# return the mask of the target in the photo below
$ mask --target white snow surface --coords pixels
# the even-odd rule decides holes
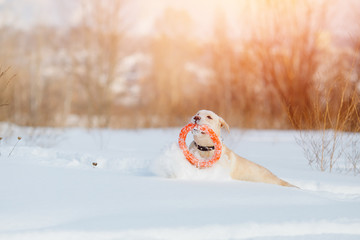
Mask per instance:
[[[359,176],[323,173],[313,169],[309,166],[294,138],[298,133],[291,131],[249,131],[235,130],[224,136],[224,143],[238,154],[266,167],[278,176],[300,188],[290,188],[267,184],[237,181],[229,178],[228,170],[216,164],[211,168],[198,170],[186,161],[177,145],[180,128],[135,130],[85,129],[34,129],[12,126],[10,131],[2,130],[3,138],[0,143],[0,240],[11,240],[26,239],[47,240],[74,239],[78,240],[125,239],[259,239],[360,239],[360,186]],[[23,137],[18,142],[17,136]]]

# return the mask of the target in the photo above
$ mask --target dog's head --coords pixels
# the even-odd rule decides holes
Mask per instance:
[[[227,123],[225,122],[223,118],[220,117],[213,112],[208,110],[201,110],[198,112],[192,117],[191,122],[195,124],[202,125],[206,125],[212,129],[217,135],[219,138],[221,133],[221,128],[225,127],[229,132],[229,127]],[[214,144],[208,135],[204,133],[197,130],[193,130],[192,132],[194,136],[194,141],[198,144],[204,146],[213,146]]]

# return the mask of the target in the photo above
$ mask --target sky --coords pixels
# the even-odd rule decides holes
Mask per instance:
[[[77,23],[81,15],[81,10],[76,0],[67,0],[63,1],[49,0],[0,0],[0,9],[1,13],[0,20],[25,28],[33,24],[45,22],[52,25],[65,25]],[[161,15],[162,11],[168,7],[183,9],[187,10],[197,24],[202,25],[206,25],[212,20],[212,16],[215,11],[220,8],[225,10],[230,18],[234,18],[236,11],[237,0],[195,0],[197,1],[187,0],[178,1],[172,0],[131,0],[125,8],[128,17],[132,18],[136,21],[134,32],[141,33],[145,33],[151,30],[152,24],[154,20],[157,16]]]
[[[225,13],[230,29],[235,29],[236,24],[241,20],[240,12],[245,0],[184,0],[180,1],[176,0],[131,0],[124,10],[126,17],[130,23],[130,32],[137,35],[143,35],[151,32],[153,25],[155,19],[168,7],[187,10],[195,24],[198,34],[208,34],[214,21],[214,17],[218,11],[222,11]],[[0,23],[14,25],[26,28],[38,23],[45,23],[58,26],[68,26],[77,23],[81,17],[81,6],[78,4],[80,0],[65,0],[61,1],[53,0],[0,0]],[[348,22],[352,16],[348,11],[358,7],[360,12],[360,1],[354,0],[332,0],[332,18],[335,31],[345,33],[350,32],[359,27],[348,24]]]

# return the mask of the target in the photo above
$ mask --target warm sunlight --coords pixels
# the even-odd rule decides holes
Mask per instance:
[[[215,240],[248,239],[285,240],[360,239],[360,0],[43,0],[0,0],[0,240],[130,240]]]
[[[204,34],[209,34],[210,29],[214,22],[216,14],[222,11],[226,13],[228,19],[233,22],[237,21],[239,11],[241,7],[241,1],[233,0],[227,0],[223,1],[219,0],[198,0],[194,1],[190,0],[179,1],[173,0],[155,0],[149,1],[137,0],[132,3],[140,10],[133,12],[143,21],[140,21],[137,29],[134,31],[141,34],[143,33],[147,33],[152,30],[152,24],[155,19],[167,8],[173,8],[180,9],[184,10],[190,15],[197,26],[197,30],[199,35]]]

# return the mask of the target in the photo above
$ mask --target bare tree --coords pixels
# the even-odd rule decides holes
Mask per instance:
[[[192,61],[194,55],[195,47],[191,40],[192,28],[192,21],[190,17],[185,11],[168,8],[164,12],[162,16],[156,21],[155,26],[156,35],[152,40],[150,46],[150,52],[152,59],[152,69],[149,78],[145,79],[142,90],[148,106],[151,106],[153,114],[155,114],[160,121],[153,122],[153,126],[160,123],[171,124],[176,124],[177,116],[184,116],[184,111],[189,113],[189,96],[193,88],[194,81],[192,82],[186,69],[186,64]]]
[[[71,55],[74,63],[73,73],[78,83],[78,90],[75,97],[79,102],[77,107],[86,113],[89,126],[109,126],[115,97],[112,88],[114,82],[119,80],[119,66],[123,52],[121,46],[124,35],[123,13],[122,11],[124,3],[122,0],[118,0],[112,1],[108,0],[102,1],[93,0],[89,1],[82,1],[82,19],[79,27],[73,30],[74,37],[77,42]]]
[[[275,0],[266,1],[256,0],[257,7],[251,18],[257,17],[257,21],[253,25],[254,31],[250,40],[254,55],[257,57],[260,75],[259,77],[263,80],[268,95],[267,99],[271,102],[269,107],[273,108],[273,112],[276,113],[277,106],[283,104],[284,107],[295,128],[300,128],[301,123],[306,121],[306,115],[311,107],[315,77],[321,56],[321,52],[317,45],[316,37],[323,28],[326,20],[327,6],[325,2],[318,6],[307,1],[295,1],[287,0],[283,1]]]

